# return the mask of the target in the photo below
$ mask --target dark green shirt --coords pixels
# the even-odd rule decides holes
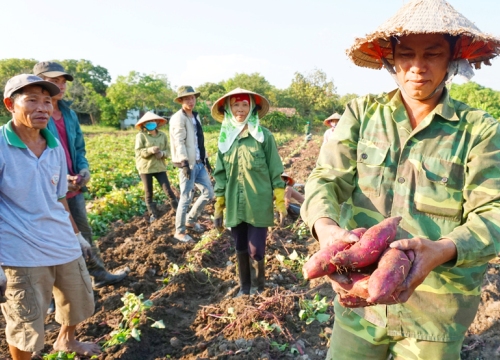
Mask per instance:
[[[331,218],[345,228],[370,227],[390,216],[403,216],[396,239],[420,237],[435,241],[445,237],[453,241],[458,249],[456,262],[442,265],[431,272],[405,304],[360,308],[355,311],[374,324],[387,327],[389,336],[404,336],[430,341],[455,341],[462,338],[475,317],[480,299],[481,285],[488,261],[494,257],[500,248],[500,123],[483,111],[474,109],[449,97],[446,89],[437,107],[413,130],[398,90],[378,97],[368,96],[350,102],[329,142],[323,144],[316,167],[311,174],[306,185],[306,198],[302,208],[302,217],[311,228],[320,217]]]
[[[274,138],[269,130],[261,127],[264,134],[264,140],[262,144],[256,140],[245,130],[236,138],[231,147],[224,155],[218,150],[216,166],[213,175],[216,182],[214,191],[217,197],[224,196],[226,203],[226,227],[233,227],[244,221],[256,227],[266,227],[274,225],[273,201],[273,189],[278,188],[284,188],[286,183],[280,178],[284,170],[276,145]]]

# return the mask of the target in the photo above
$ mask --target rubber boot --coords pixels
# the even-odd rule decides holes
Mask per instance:
[[[149,203],[151,204],[146,204],[148,211],[150,215],[150,223],[154,222],[155,220],[159,218],[159,213],[157,209],[156,203]]]
[[[240,284],[240,290],[236,296],[237,297],[250,294],[251,283],[250,264],[248,253],[247,251],[237,252],[237,256],[238,268]]]
[[[262,292],[264,290],[265,282],[265,259],[258,261],[250,258],[251,285],[250,293],[251,295]]]
[[[93,279],[93,288],[100,288],[104,286],[113,284],[117,283],[121,281],[127,276],[127,272],[124,269],[114,274],[109,273],[105,268],[103,261],[96,246],[92,244],[92,254],[89,260],[86,262],[89,273]]]
[[[173,192],[171,192],[173,191],[169,192],[169,202],[171,206],[174,210],[176,210],[178,206],[178,200]]]

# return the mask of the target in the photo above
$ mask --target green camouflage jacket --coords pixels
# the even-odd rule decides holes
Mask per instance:
[[[482,280],[489,260],[494,257],[500,245],[500,139],[499,122],[487,114],[450,98],[446,89],[437,107],[413,131],[398,90],[377,97],[371,96],[359,98],[349,103],[334,133],[328,142],[322,146],[317,164],[306,183],[306,200],[302,207],[302,217],[311,228],[317,219],[324,217],[331,218],[345,228],[370,227],[390,216],[403,216],[396,239],[420,237],[435,241],[443,237],[453,240],[457,248],[457,260],[435,268],[406,303],[388,306],[379,305],[354,310],[367,320],[379,326],[387,326],[389,336],[404,336],[430,341],[455,341],[461,339],[473,320],[479,304]]]
[[[261,127],[264,134],[264,140],[261,144],[251,136],[247,130],[243,131],[236,139],[229,150],[223,155],[219,149],[217,156],[216,167],[213,173],[216,183],[214,189],[216,197],[225,196],[226,210],[226,227],[234,227],[242,222],[248,223],[256,227],[268,227],[274,225],[273,201],[273,189],[278,188],[285,188],[285,182],[280,178],[284,170],[273,135],[268,129]]]

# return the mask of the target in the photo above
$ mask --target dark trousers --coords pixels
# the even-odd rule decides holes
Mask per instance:
[[[140,174],[140,176],[144,186],[145,196],[146,205],[153,203],[153,176],[158,181],[162,188],[164,192],[169,198],[173,198],[174,195],[169,182],[168,177],[166,172],[160,172],[158,173]]]
[[[267,234],[267,227],[255,227],[247,223],[243,222],[232,228],[231,229],[232,236],[235,242],[236,251],[241,252],[248,251],[249,256],[253,259],[257,261],[264,259]]]

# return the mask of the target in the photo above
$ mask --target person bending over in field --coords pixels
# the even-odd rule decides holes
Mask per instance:
[[[395,240],[390,246],[402,250],[412,250],[416,257],[405,280],[388,299],[373,306],[362,304],[351,311],[340,304],[337,296],[334,302],[335,320],[328,359],[387,359],[389,354],[393,359],[459,359],[465,333],[474,319],[480,300],[481,286],[488,262],[500,247],[500,123],[490,115],[451,98],[445,85],[457,74],[471,76],[471,62],[477,68],[499,54],[500,39],[485,34],[443,0],[414,0],[405,4],[396,15],[366,37],[357,39],[347,53],[356,65],[377,69],[385,66],[396,81],[399,89],[376,96],[370,95],[353,100],[347,106],[332,137],[321,148],[317,164],[306,184],[306,198],[300,213],[322,248],[352,236],[347,230],[372,227],[388,217],[402,217]],[[337,292],[342,293],[334,275],[332,282]]]
[[[300,208],[304,200],[304,196],[298,191],[295,189],[299,186],[292,177],[285,173],[281,175],[282,180],[286,183],[285,194],[285,205],[287,209],[289,215],[295,218],[300,216]]]
[[[214,119],[222,122],[218,143],[218,149],[216,167],[214,171],[216,201],[214,215],[214,226],[219,229],[223,228],[223,209],[226,208],[226,226],[231,228],[231,234],[235,241],[240,281],[239,295],[264,291],[265,279],[265,249],[268,226],[274,226],[273,191],[276,199],[275,203],[282,222],[287,213],[285,205],[284,194],[285,183],[281,178],[283,167],[274,138],[270,131],[260,126],[259,119],[269,111],[269,103],[263,96],[247,90],[237,88],[217,100],[212,107],[211,112]]]
[[[180,196],[175,223],[176,231],[174,237],[177,241],[188,242],[194,241],[186,232],[186,228],[199,233],[205,230],[197,221],[206,204],[213,198],[213,188],[209,175],[212,171],[205,148],[203,129],[198,114],[194,110],[199,92],[195,92],[191,86],[181,86],[178,90],[177,98],[173,99],[183,107],[170,118],[169,130],[172,161],[179,169],[179,178]],[[202,192],[188,214],[188,211],[195,185]]]
[[[81,355],[92,356],[100,353],[99,345],[80,342],[75,339],[76,325],[94,313],[94,300],[91,282],[82,253],[88,257],[92,248],[79,231],[70,214],[66,199],[67,187],[66,177],[67,170],[64,150],[60,143],[46,128],[53,109],[51,97],[59,94],[59,87],[32,74],[23,74],[11,78],[5,86],[4,104],[12,116],[12,120],[0,128],[0,232],[0,263],[5,272],[6,282],[2,282],[3,273],[0,267],[0,297],[4,292],[6,301],[1,306],[6,323],[5,336],[13,360],[29,360],[33,352],[42,350],[44,346],[44,319],[53,293],[57,307],[55,318],[61,325],[59,335],[53,346],[56,351],[76,352]]]
[[[159,218],[159,214],[155,203],[153,199],[153,177],[159,182],[173,209],[177,209],[178,205],[177,199],[171,187],[167,174],[167,169],[165,161],[168,155],[168,145],[167,136],[162,132],[157,129],[166,124],[166,120],[158,115],[148,111],[141,118],[135,126],[140,132],[136,135],[135,150],[136,167],[139,173],[144,186],[145,194],[145,202],[150,215],[150,223]]]
[[[92,230],[88,221],[83,191],[87,191],[86,186],[90,180],[89,164],[86,158],[85,142],[76,113],[69,108],[69,102],[63,100],[66,91],[67,81],[73,81],[74,77],[66,72],[62,65],[51,61],[44,61],[36,64],[33,69],[34,74],[58,86],[60,92],[52,98],[53,112],[46,127],[60,142],[64,151],[67,164],[67,175],[68,191],[66,197],[71,214],[79,230],[92,247],[92,254],[86,263],[93,280],[93,288],[99,288],[120,282],[128,275],[124,269],[114,274],[109,273],[106,269],[98,248],[93,240]],[[49,312],[53,311],[52,304]]]

